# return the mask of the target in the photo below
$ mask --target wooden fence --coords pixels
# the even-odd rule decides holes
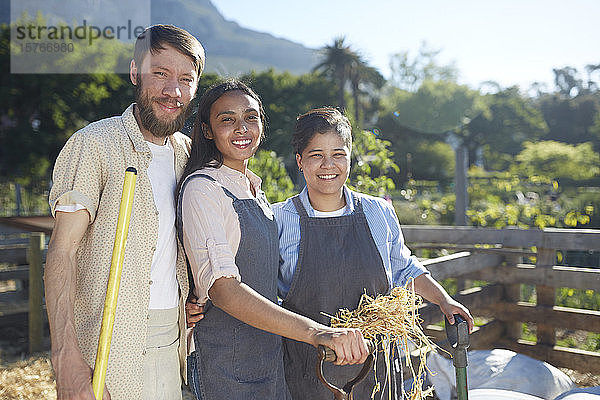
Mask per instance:
[[[541,230],[499,229],[456,227],[403,226],[406,242],[417,254],[424,249],[445,249],[452,254],[423,261],[436,279],[457,278],[459,282],[486,281],[486,286],[467,287],[456,295],[457,299],[467,306],[475,316],[485,317],[489,321],[472,333],[470,349],[507,348],[550,363],[554,366],[600,374],[600,353],[556,346],[556,333],[558,329],[577,330],[600,333],[600,311],[577,309],[555,306],[556,288],[563,287],[588,290],[600,293],[600,269],[581,266],[556,266],[556,252],[600,250],[600,230],[545,229]],[[42,297],[42,274],[44,233],[32,233],[28,244],[0,246],[0,264],[11,265],[0,270],[0,281],[24,282],[15,294],[16,300],[11,302],[0,296],[0,326],[10,322],[11,316],[28,312],[31,351],[37,351],[41,348],[42,332],[45,315]],[[442,342],[446,335],[432,324],[441,320],[442,316],[437,306],[427,305],[420,311],[428,333]],[[520,301],[521,284],[535,285],[537,300],[535,304]],[[537,338],[535,343],[521,340],[522,322],[535,323]]]
[[[43,265],[45,258],[45,234],[41,232],[30,233],[27,243],[22,240],[9,240],[0,245],[0,283],[4,283],[5,290],[0,295],[0,326],[15,325],[22,325],[23,319],[27,321],[29,336],[29,353],[43,351],[43,343],[44,325],[47,321],[43,298]],[[13,285],[8,285],[9,281]]]
[[[562,287],[600,292],[600,269],[583,266],[557,266],[557,251],[564,255],[568,251],[600,251],[600,230],[550,229],[536,230],[454,227],[403,226],[404,235],[408,245],[417,253],[423,249],[446,249],[454,254],[432,259],[425,259],[424,263],[436,279],[456,278],[460,281],[486,281],[486,286],[468,287],[455,297],[468,307],[475,316],[484,317],[490,321],[477,329],[471,336],[471,349],[507,348],[557,366],[600,375],[600,353],[556,346],[556,330],[577,330],[600,333],[600,311],[560,307],[555,304],[557,288]],[[438,307],[428,305],[420,311],[426,325],[442,320]],[[520,293],[522,284],[535,286],[536,303],[521,302]],[[521,339],[523,321],[535,324],[537,340],[532,342]],[[445,335],[440,328],[429,326],[427,333],[442,341]]]

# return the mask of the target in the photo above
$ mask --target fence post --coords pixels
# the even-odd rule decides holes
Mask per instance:
[[[521,291],[521,286],[518,282],[513,284],[508,284],[504,285],[504,300],[509,303],[514,304],[518,303],[521,299],[520,293]],[[516,342],[522,337],[522,322],[518,321],[505,323],[505,336],[512,342]],[[518,255],[507,255],[505,258],[507,266],[513,268],[517,268],[517,265],[522,262],[522,256]]]
[[[43,291],[43,287],[42,282],[43,278],[42,263],[42,253],[45,243],[44,232],[35,232],[31,233],[28,252],[29,270],[29,311],[28,315],[29,333],[29,352],[32,353],[42,351],[43,325],[43,311],[42,307]]]
[[[16,216],[21,216],[22,203],[21,186],[18,182],[15,185],[15,212]]]
[[[537,307],[554,307],[556,298],[556,289],[553,287],[538,285],[536,286],[537,300]],[[536,269],[548,269],[554,267],[556,254],[555,249],[543,248],[538,248],[537,252]],[[537,334],[537,344],[549,346],[554,346],[556,341],[555,330],[553,327],[542,324],[537,324],[536,328]]]
[[[455,215],[454,224],[457,226],[467,226],[466,212],[468,205],[468,193],[467,189],[468,183],[468,152],[466,147],[462,145],[455,149],[455,176],[454,187],[456,199],[455,202]]]

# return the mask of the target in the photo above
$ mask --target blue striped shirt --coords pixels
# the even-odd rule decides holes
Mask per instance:
[[[402,286],[410,279],[428,272],[406,247],[397,216],[392,205],[383,199],[351,191],[344,185],[344,193],[346,200],[346,206],[342,215],[348,215],[354,213],[354,196],[360,196],[364,212],[374,241],[383,261],[388,280],[392,286]],[[298,259],[300,240],[300,217],[291,199],[287,199],[286,201],[272,205],[279,232],[280,263],[278,285],[280,299],[285,298],[291,285]],[[309,217],[315,217],[315,211],[309,202],[307,188],[300,193],[300,197]]]

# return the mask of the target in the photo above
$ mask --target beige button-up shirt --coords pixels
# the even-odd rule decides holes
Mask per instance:
[[[85,359],[92,367],[95,361],[101,322],[125,172],[126,167],[134,167],[138,171],[130,224],[125,253],[106,381],[113,400],[141,400],[149,299],[150,295],[150,269],[158,237],[158,215],[147,171],[152,155],[135,119],[132,104],[122,115],[94,122],[72,135],[57,158],[53,174],[53,185],[49,198],[52,214],[57,205],[83,205],[90,214],[90,223],[77,252],[77,283],[74,310],[75,325],[80,348]],[[184,302],[189,289],[186,267],[182,251],[178,251],[176,274],[180,289],[180,338],[184,338],[185,326]],[[189,138],[178,132],[169,137],[175,156],[175,170],[177,178],[181,176],[189,155]],[[180,340],[180,365],[185,380],[186,340]]]

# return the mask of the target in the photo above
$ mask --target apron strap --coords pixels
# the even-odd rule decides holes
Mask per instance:
[[[185,250],[183,238],[182,204],[182,201],[185,188],[190,181],[197,178],[205,178],[218,184],[223,190],[226,195],[234,200],[239,200],[229,190],[224,187],[212,177],[206,174],[197,174],[189,175],[182,184],[177,198],[176,211],[176,228],[177,236],[181,244],[188,272],[188,277],[190,293],[193,293],[194,289],[194,283],[192,275],[191,268],[188,257]]]
[[[300,199],[299,195],[294,195],[296,196],[292,197],[292,201],[295,207],[301,218],[305,218],[309,217]]]

